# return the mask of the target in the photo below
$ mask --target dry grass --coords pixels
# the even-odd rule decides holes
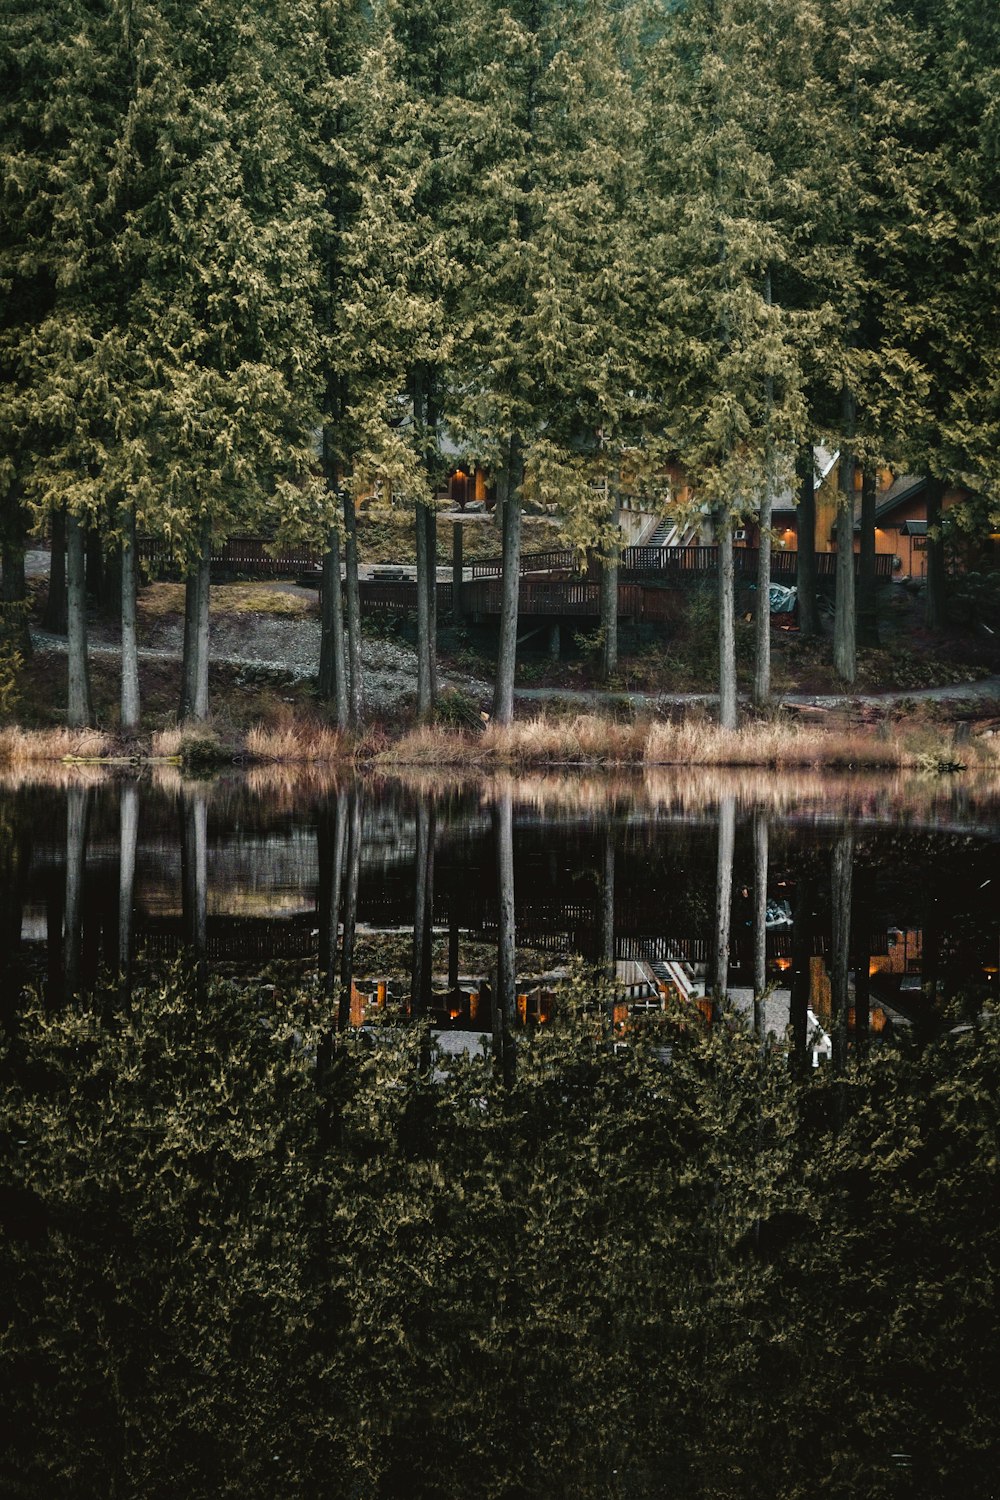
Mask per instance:
[[[256,583],[211,584],[211,606],[214,614],[256,614],[273,617],[301,617],[317,609],[317,597],[292,592],[282,583],[254,582]],[[148,622],[183,615],[185,587],[182,583],[154,582],[144,587],[140,593],[139,608],[142,615]]]
[[[31,763],[72,759],[91,760],[106,757],[114,752],[114,740],[102,731],[91,729],[76,730],[61,728],[33,731],[14,726],[0,729],[0,763],[14,767]]]
[[[148,620],[157,620],[176,615],[184,616],[185,587],[183,583],[165,582],[152,582],[140,590],[137,606],[140,616]]]
[[[974,737],[973,743],[978,757],[981,762],[993,768],[1000,759],[1000,732],[994,729],[988,732],[979,734]]]
[[[850,767],[892,769],[907,766],[930,769],[953,758],[944,736],[923,730],[914,736],[881,736],[841,729],[822,729],[779,722],[755,723],[733,732],[693,717],[676,723],[615,723],[593,715],[578,715],[566,720],[539,717],[488,730],[480,737],[430,728],[415,729],[374,757],[379,765],[494,767],[499,766],[575,764],[605,766],[654,765],[718,767]]]
[[[649,726],[643,723],[619,723],[584,713],[561,721],[538,717],[500,728],[489,727],[481,738],[486,758],[493,760],[534,763],[626,764],[642,762]]]
[[[616,765],[641,763],[648,727],[641,724],[619,724],[591,715],[579,715],[565,719],[537,717],[502,727],[488,727],[481,737],[423,726],[410,732],[375,756],[377,763],[385,765],[442,766],[478,766],[532,764],[565,764]]]
[[[151,756],[155,759],[175,759],[181,757],[185,732],[181,727],[171,727],[155,731],[151,738]]]
[[[213,585],[211,591],[212,609],[219,613],[238,614],[256,614],[273,617],[301,617],[317,610],[317,594],[307,595],[292,592],[282,583],[257,582],[219,585]]]
[[[822,729],[778,722],[751,723],[737,730],[725,730],[712,723],[689,719],[680,722],[653,725],[647,737],[644,759],[649,765],[745,767],[864,767],[892,769],[916,762],[899,737],[882,738],[840,729]]]
[[[317,723],[289,723],[272,727],[257,724],[246,735],[246,751],[255,760],[300,764],[343,762],[352,758],[352,746],[347,737],[329,726]]]

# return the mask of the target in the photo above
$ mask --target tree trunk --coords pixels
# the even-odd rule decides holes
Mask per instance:
[[[819,620],[817,606],[817,586],[815,532],[816,524],[814,448],[810,443],[800,448],[797,469],[799,481],[799,498],[797,528],[797,590],[799,630],[802,638],[815,638],[819,633]]]
[[[755,623],[755,652],[752,697],[753,706],[760,711],[769,705],[771,695],[770,610],[773,486],[769,472],[758,518],[760,531],[757,575],[757,601]]]
[[[122,732],[131,736],[138,732],[140,721],[139,667],[136,622],[137,574],[136,563],[136,525],[134,508],[126,506],[123,516],[123,533],[121,551],[120,586],[121,590],[121,665],[120,718]]]
[[[453,539],[452,554],[452,619],[455,624],[460,624],[463,619],[462,597],[463,579],[463,527],[461,522],[452,522]]]
[[[96,525],[92,524],[85,530],[86,590],[88,600],[94,605],[99,607],[102,601],[104,592],[104,561],[102,537]]]
[[[419,500],[415,505],[414,512],[417,576],[417,715],[420,722],[429,722],[433,714],[431,651],[431,617],[430,594],[432,586],[429,573],[426,528],[427,506]]]
[[[513,718],[520,576],[521,526],[521,488],[522,470],[518,438],[511,438],[506,459],[500,479],[502,493],[498,498],[502,504],[503,545],[502,550],[502,595],[497,668],[492,717],[497,725],[509,725]]]
[[[356,785],[349,794],[350,807],[344,920],[343,931],[340,998],[338,1012],[338,1031],[343,1032],[349,1027],[353,976],[353,970],[359,887],[363,807],[361,791]]]
[[[186,582],[185,599],[185,634],[184,638],[180,716],[182,721],[206,722],[209,711],[210,584],[211,562],[211,522],[207,518],[201,523],[199,553]]]
[[[427,489],[431,498],[429,504],[417,499],[415,506],[415,529],[417,584],[417,618],[418,718],[425,723],[433,717],[437,687],[436,648],[436,512],[434,506],[436,471],[436,411],[433,387],[433,376],[424,365],[417,365],[411,373],[410,386],[415,434],[427,479]]]
[[[99,601],[101,612],[111,618],[120,620],[122,578],[122,548],[117,542],[108,542],[105,546],[102,567],[102,581]]]
[[[876,554],[875,522],[877,491],[877,473],[870,463],[863,470],[860,528],[860,550],[857,587],[857,645],[870,649],[879,647],[877,615]]]
[[[718,552],[719,626],[719,723],[723,729],[735,729],[737,725],[737,695],[736,684],[733,531],[731,518],[725,507],[719,507],[716,512],[716,525]]]
[[[0,529],[0,601],[4,607],[0,612],[0,627],[25,661],[32,655],[32,647],[27,608],[27,588],[25,570],[25,515],[19,499],[19,486],[15,483],[11,487],[4,505],[3,525]]]
[[[754,915],[753,938],[753,1024],[755,1036],[762,1046],[766,1039],[765,1004],[764,998],[767,985],[767,898],[769,843],[769,828],[766,814],[759,807],[754,814],[753,823],[754,845]]]
[[[337,727],[342,730],[348,727],[349,715],[343,610],[339,529],[332,525],[322,566],[321,637],[318,686],[320,700],[334,705]]]
[[[425,519],[425,536],[427,551],[427,567],[429,583],[429,635],[430,669],[432,711],[437,702],[439,690],[437,648],[437,604],[438,600],[437,581],[437,510],[431,505]]]
[[[772,435],[774,396],[774,378],[769,375],[765,377],[766,418],[764,491],[761,500],[759,515],[759,541],[757,579],[757,606],[755,616],[755,650],[752,698],[753,707],[759,711],[769,705],[771,692],[771,660],[770,605],[772,533],[775,464]],[[765,274],[764,291],[766,303],[770,308],[772,301],[772,287],[771,272],[769,267]]]
[[[352,495],[345,491],[343,504],[344,510],[345,544],[345,578],[344,582],[349,670],[348,710],[351,727],[356,729],[360,726],[363,715],[363,683],[361,653],[361,622],[355,503]]]
[[[839,463],[839,497],[836,524],[837,558],[833,657],[835,671],[843,683],[853,684],[856,676],[854,537],[854,454],[848,443],[853,434],[854,422],[854,398],[845,390],[843,401],[843,422],[844,432]]]
[[[66,634],[68,608],[66,574],[66,545],[67,533],[65,508],[61,506],[53,510],[50,561],[49,591],[42,624],[45,629],[56,634]]]
[[[831,903],[832,913],[831,1020],[833,1063],[836,1072],[842,1073],[846,1067],[847,1055],[849,983],[853,861],[853,833],[845,828],[835,841],[831,862]]]
[[[118,927],[118,973],[126,984],[131,974],[134,900],[134,890],[139,807],[138,788],[134,781],[125,781],[120,788],[120,837]]]
[[[730,933],[736,813],[735,798],[726,795],[720,801],[719,809],[715,916],[710,984],[713,1020],[721,1019],[723,1007],[728,990],[730,951]]]
[[[504,1085],[509,1088],[513,1086],[516,1076],[516,953],[512,816],[512,801],[510,793],[499,796],[493,807],[493,822],[497,864],[498,900],[497,981],[494,994],[493,1056]]]
[[[934,631],[940,630],[944,622],[945,569],[944,564],[944,544],[940,535],[932,535],[940,526],[943,496],[945,487],[943,481],[930,476],[927,483],[927,566],[925,604],[925,624],[927,629]]]
[[[618,668],[618,619],[619,525],[618,487],[609,484],[610,522],[615,534],[601,562],[600,583],[601,663],[602,680],[607,681],[614,676]]]
[[[67,554],[67,620],[68,676],[67,723],[70,728],[86,727],[92,722],[92,706],[87,655],[87,633],[84,534],[79,520],[73,515],[66,515]]]

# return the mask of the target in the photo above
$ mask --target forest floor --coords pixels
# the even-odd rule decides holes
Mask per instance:
[[[880,590],[878,650],[860,650],[858,679],[853,692],[845,695],[834,674],[829,621],[820,640],[804,641],[796,631],[772,630],[773,683],[776,700],[796,716],[847,721],[856,726],[914,715],[931,724],[1000,719],[1000,644],[983,629],[950,629],[933,637],[922,626],[923,601],[897,584]],[[316,592],[290,582],[213,584],[211,694],[215,729],[223,743],[239,743],[254,723],[273,728],[295,722],[321,722],[325,716],[313,693],[321,633]],[[526,641],[520,655],[516,693],[521,717],[543,714],[559,720],[583,712],[661,718],[712,703],[716,665],[714,602],[707,590],[694,590],[683,622],[668,636],[639,635],[622,628],[620,669],[611,684],[598,681],[596,634],[563,632],[561,658],[551,660],[544,648],[545,634]],[[183,585],[156,581],[141,588],[138,613],[144,722],[151,732],[175,724],[183,621]],[[365,718],[397,732],[413,720],[416,674],[412,621],[364,621]],[[493,632],[442,621],[438,646],[444,721],[459,725],[489,711],[495,658]],[[47,555],[31,554],[34,654],[21,678],[16,718],[25,729],[55,727],[64,721],[65,638],[45,633],[37,624],[46,589]],[[97,722],[113,732],[117,717],[118,627],[94,613],[90,622],[92,680]],[[737,644],[741,689],[750,687],[753,625],[741,616]],[[366,566],[392,549],[380,526],[363,554]],[[493,527],[474,527],[483,555],[494,555]]]

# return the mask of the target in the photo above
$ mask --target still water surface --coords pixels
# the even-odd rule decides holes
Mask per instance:
[[[877,1032],[921,1020],[932,1000],[959,992],[976,1002],[996,993],[1000,947],[1000,797],[994,785],[947,779],[811,777],[765,772],[737,776],[531,777],[467,783],[297,780],[266,773],[187,783],[171,772],[151,777],[68,779],[63,786],[13,785],[0,793],[3,1000],[8,1011],[25,981],[41,985],[50,1000],[92,984],[100,972],[146,970],[188,951],[215,973],[327,979],[331,988],[346,984],[354,1023],[387,1006],[451,1029],[490,1030],[503,878],[512,882],[518,1023],[544,1022],[551,1013],[551,990],[567,964],[579,959],[613,977],[620,1006],[656,1006],[669,994],[697,1004],[722,971],[723,986],[743,1005],[754,988],[754,927],[766,929],[767,1028],[781,1035],[788,1021],[790,991],[819,1016],[829,1015],[836,942],[847,945],[850,997]],[[510,840],[508,875],[499,874],[499,841]]]
[[[0,1287],[0,1405],[7,1417],[0,1492],[14,1496],[363,1500],[798,1500],[995,1495],[1000,1449],[996,1420],[1000,1038],[984,1018],[998,986],[1000,803],[996,786],[949,779],[660,775],[339,782],[267,772],[189,783],[172,773],[114,778],[68,769],[60,785],[6,784],[0,792]],[[747,1011],[766,989],[762,1021],[807,1067],[761,1049],[736,1025],[691,1023],[716,985]],[[581,962],[601,977],[603,1004],[574,1014],[565,972]],[[379,1016],[431,1020],[441,1049],[433,1054],[425,1027],[368,1025]],[[192,974],[144,987],[185,954]],[[493,1031],[503,1067],[476,1060]],[[247,986],[201,984],[206,973],[241,977]],[[517,1039],[508,1077],[506,1018]]]

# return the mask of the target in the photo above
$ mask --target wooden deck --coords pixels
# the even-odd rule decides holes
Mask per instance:
[[[714,576],[718,568],[718,546],[681,547],[636,546],[623,549],[618,574],[618,617],[637,622],[661,622],[677,619],[683,608],[683,587],[692,580]],[[520,556],[519,613],[523,619],[596,619],[600,614],[598,570],[585,574],[578,571],[578,554],[570,549],[554,549]],[[233,535],[211,553],[213,576],[237,575],[262,579],[319,574],[320,558],[307,548],[272,551],[266,538]],[[500,616],[502,560],[498,558],[472,564],[471,577],[462,586],[462,613],[475,619]],[[362,612],[372,614],[415,611],[418,589],[415,579],[378,577],[359,581]],[[176,569],[176,558],[167,543],[153,538],[139,538],[139,560],[154,571],[168,573]],[[777,551],[772,553],[772,581],[792,585],[797,579],[797,552]],[[736,577],[743,581],[757,578],[758,549],[739,547],[733,550]],[[820,552],[816,557],[818,579],[834,577],[838,555]],[[437,608],[442,615],[452,613],[452,582],[437,583]],[[876,577],[882,582],[892,578],[893,555],[881,554],[876,557]]]

